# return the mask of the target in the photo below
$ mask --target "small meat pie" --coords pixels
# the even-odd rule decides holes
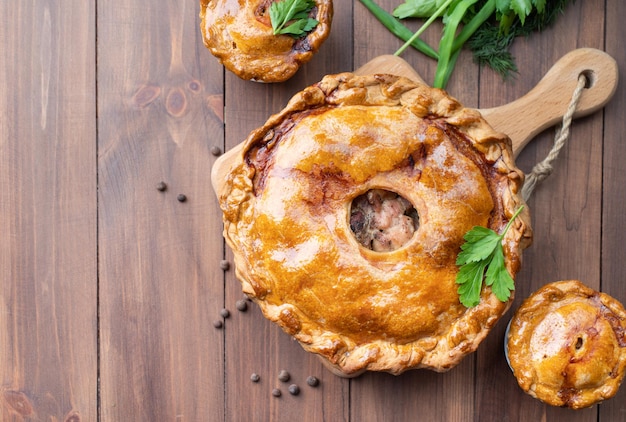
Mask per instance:
[[[609,295],[595,291],[577,280],[553,282],[540,289],[523,302],[511,321],[506,348],[510,365],[521,388],[530,395],[550,405],[568,407],[576,409],[587,407],[614,396],[618,390],[626,372],[626,312],[622,304]]]
[[[215,57],[219,59],[225,67],[243,79],[264,82],[282,82],[293,76],[301,65],[309,61],[329,35],[333,14],[332,0],[315,0],[315,6],[309,14],[320,23],[304,36],[297,38],[285,34],[274,35],[269,11],[273,0],[201,0],[201,31],[205,45]]]
[[[345,73],[331,76],[295,95],[284,109],[250,134],[231,166],[219,199],[225,223],[224,236],[234,252],[235,269],[244,291],[257,302],[265,316],[298,340],[305,350],[318,354],[337,375],[354,376],[366,370],[400,373],[411,368],[429,368],[436,371],[447,371],[478,346],[511,302],[500,302],[488,287],[483,287],[479,305],[468,309],[460,303],[455,280],[458,269],[455,263],[465,233],[479,224],[500,232],[523,202],[517,194],[524,176],[514,165],[509,138],[492,130],[476,110],[464,108],[444,92],[393,75],[360,76]],[[529,216],[525,208],[506,234],[503,244],[506,268],[514,276],[520,267],[521,251],[530,241]]]

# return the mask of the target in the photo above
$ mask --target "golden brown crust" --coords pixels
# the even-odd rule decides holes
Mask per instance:
[[[200,16],[201,20],[201,30],[205,46],[230,70],[242,79],[263,82],[282,82],[293,76],[301,65],[309,61],[329,35],[333,14],[332,0],[316,0],[315,17],[320,23],[305,37],[296,39],[288,35],[274,35],[269,17],[269,6],[272,1],[264,0],[201,0]]]
[[[510,325],[507,344],[507,353],[510,364],[521,388],[530,395],[550,405],[570,407],[575,409],[587,407],[614,396],[617,392],[626,370],[626,312],[619,301],[606,294],[598,292],[575,280],[550,283],[527,298],[515,314]]]
[[[493,131],[475,110],[467,109],[441,91],[392,75],[357,76],[347,73],[325,77],[321,82],[295,95],[284,110],[269,118],[265,125],[251,133],[231,169],[220,202],[224,215],[224,234],[235,255],[236,272],[245,292],[258,303],[265,316],[297,339],[306,350],[319,354],[338,375],[353,376],[365,370],[386,371],[397,374],[411,368],[425,367],[438,371],[446,371],[475,349],[511,303],[502,303],[485,287],[480,304],[468,310],[460,304],[455,279],[458,270],[455,261],[465,233],[475,225],[488,226],[499,232],[523,201],[517,194],[524,175],[515,167],[508,137]],[[412,203],[419,215],[421,224],[407,245],[388,253],[373,252],[358,244],[348,224],[350,203],[355,197],[375,187],[397,192]],[[530,241],[529,216],[526,210],[513,224],[504,241],[506,267],[513,276],[519,270],[521,251]]]

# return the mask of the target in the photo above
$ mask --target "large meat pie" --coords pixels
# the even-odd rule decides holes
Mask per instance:
[[[459,302],[456,261],[465,234],[475,226],[489,227],[499,234],[523,201],[518,194],[524,174],[515,166],[508,137],[493,130],[476,110],[466,108],[442,91],[392,75],[359,76],[345,73],[330,76],[296,94],[286,107],[249,135],[228,171],[219,199],[223,213],[225,239],[234,252],[236,272],[245,292],[259,305],[264,315],[300,342],[304,349],[318,355],[337,375],[354,376],[366,370],[398,373],[418,367],[444,372],[475,350],[512,302],[500,302],[487,286],[482,288],[480,303],[468,309]],[[504,236],[503,247],[506,268],[514,277],[520,267],[521,251],[532,239],[526,207]]]

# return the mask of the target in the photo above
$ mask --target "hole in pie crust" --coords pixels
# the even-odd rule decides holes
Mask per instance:
[[[581,349],[583,345],[583,341],[582,337],[578,337],[575,345],[575,349],[577,350]]]
[[[366,248],[379,252],[387,252],[395,250],[405,245],[413,236],[419,225],[419,217],[416,209],[407,199],[394,192],[382,189],[373,189],[353,199],[350,210],[350,227],[357,241]]]

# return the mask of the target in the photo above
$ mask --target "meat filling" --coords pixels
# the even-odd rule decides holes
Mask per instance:
[[[353,200],[350,215],[350,226],[358,242],[364,246],[374,251],[385,252],[396,250],[406,244],[412,237],[419,225],[419,218],[415,209],[409,201],[396,193],[381,189],[373,189],[358,197]]]

